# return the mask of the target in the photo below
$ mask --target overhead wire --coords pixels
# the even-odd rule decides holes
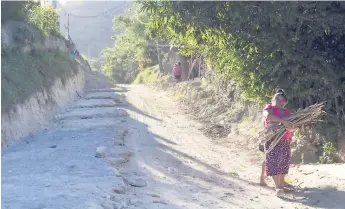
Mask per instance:
[[[124,6],[125,5],[127,5],[127,1],[126,3],[124,3],[118,6],[110,8],[110,9],[103,12],[99,14],[95,15],[83,16],[79,15],[75,15],[69,12],[67,12],[67,11],[59,2],[59,5],[61,8],[65,13],[65,14],[69,14],[69,16],[79,18],[95,18],[103,15],[115,9],[118,9]]]
[[[68,37],[70,40],[69,31],[69,17],[82,18],[96,18],[108,13],[108,12],[112,11],[116,9],[118,9],[126,5],[128,5],[127,3],[129,2],[126,2],[120,5],[110,8],[110,9],[103,12],[99,14],[95,15],[82,16],[80,15],[75,15],[67,11],[63,5],[62,7],[62,4],[58,2],[58,4],[63,11],[64,11],[65,15],[67,14],[68,16],[68,26],[65,25],[66,29],[67,28],[68,33]]]

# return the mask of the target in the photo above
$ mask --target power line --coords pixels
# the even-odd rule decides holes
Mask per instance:
[[[103,12],[99,14],[90,16],[83,16],[75,15],[71,13],[67,12],[67,11],[58,1],[59,6],[61,7],[64,12],[64,13],[68,15],[68,19],[67,22],[68,20],[67,27],[65,24],[65,29],[66,27],[68,35],[68,39],[70,39],[70,33],[69,35],[70,29],[69,18],[70,16],[78,18],[95,18],[103,15],[115,9],[118,9],[125,5],[127,5],[127,2],[118,6],[110,8],[110,9]]]
[[[89,16],[85,16],[71,15],[71,16],[79,18],[93,18],[101,16],[113,10],[118,9],[124,6],[125,5],[127,5],[127,3],[125,3],[119,6],[115,7],[114,7],[97,15]]]
[[[66,9],[59,3],[60,6],[65,13],[73,17],[80,18],[93,18],[101,16],[115,9],[118,9],[124,6],[125,5],[127,5],[127,1],[126,3],[120,5],[109,9],[110,10],[107,10],[101,13],[96,15],[86,16],[75,15],[66,11]]]

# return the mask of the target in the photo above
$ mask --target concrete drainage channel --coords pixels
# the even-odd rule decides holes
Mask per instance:
[[[125,178],[119,171],[119,166],[128,162],[132,154],[125,146],[125,140],[129,132],[127,126],[128,115],[127,111],[121,108],[126,106],[125,96],[119,92],[125,92],[124,88],[118,89],[95,89],[88,92],[67,111],[56,117],[56,126],[25,139],[21,142],[9,147],[3,151],[2,162],[2,205],[6,208],[91,208],[115,209],[130,208],[132,204],[126,192],[131,187],[146,187],[146,182],[141,179]]]

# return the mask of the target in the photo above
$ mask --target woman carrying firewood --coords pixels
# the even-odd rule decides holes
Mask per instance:
[[[285,107],[288,103],[286,95],[283,89],[279,89],[273,97],[272,100],[272,104],[265,107],[263,111],[264,119],[264,123],[266,127],[274,123],[280,123],[285,127],[286,131],[285,133],[278,143],[268,152],[266,152],[272,144],[272,139],[263,144],[263,147],[261,147],[261,151],[264,151],[266,155],[266,159],[262,166],[263,166],[260,184],[265,185],[264,178],[264,172],[266,167],[267,176],[272,176],[274,183],[275,183],[276,193],[277,196],[284,194],[284,188],[293,186],[286,183],[285,180],[285,175],[288,174],[291,155],[291,149],[290,145],[292,138],[291,132],[292,132],[294,127],[292,123],[284,119],[291,115],[290,111]]]

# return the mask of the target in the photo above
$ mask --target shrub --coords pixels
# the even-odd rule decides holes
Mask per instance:
[[[334,153],[336,153],[336,149],[334,145],[330,142],[328,142],[324,144],[323,149],[324,150],[322,155],[319,159],[320,163],[325,164],[329,164],[334,163],[336,154]]]
[[[51,34],[54,35],[60,35],[58,25],[58,16],[54,8],[50,6],[43,7],[39,6],[34,6],[36,7],[33,7],[32,11],[28,19],[30,23],[42,31],[47,35]]]
[[[165,76],[160,73],[159,70],[158,66],[157,65],[146,69],[142,71],[137,75],[135,80],[134,80],[133,84],[143,84],[152,85],[161,83],[165,83],[168,81],[169,75],[165,75]]]

